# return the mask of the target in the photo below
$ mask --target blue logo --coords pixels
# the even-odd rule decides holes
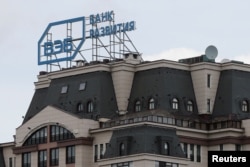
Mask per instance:
[[[57,62],[66,61],[70,61],[74,59],[85,41],[85,17],[80,17],[78,18],[77,18],[61,21],[50,23],[47,27],[45,31],[38,42],[38,65],[49,64]],[[65,38],[61,39],[61,35],[63,31],[65,35]]]

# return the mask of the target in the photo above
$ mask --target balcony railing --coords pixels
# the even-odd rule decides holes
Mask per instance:
[[[161,116],[150,115],[150,116],[137,117],[128,119],[112,121],[106,122],[101,124],[101,128],[106,128],[124,125],[132,124],[142,122],[150,122],[168,125],[178,126],[179,127],[190,128],[200,130],[215,130],[228,128],[232,128],[241,129],[241,121],[232,121],[234,120],[221,121],[210,123],[205,123],[194,121],[186,120],[182,119],[178,119],[169,117],[165,117]]]

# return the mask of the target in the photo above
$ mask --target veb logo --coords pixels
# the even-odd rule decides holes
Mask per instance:
[[[80,17],[78,18],[77,18],[61,21],[50,23],[41,37],[38,43],[38,65],[49,64],[57,62],[66,61],[70,61],[74,59],[79,51],[85,40],[85,17]],[[66,34],[63,38],[61,34]]]

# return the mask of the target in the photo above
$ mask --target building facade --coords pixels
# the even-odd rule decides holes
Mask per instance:
[[[47,167],[51,166],[70,167],[202,167],[207,166],[207,156],[209,150],[250,150],[250,112],[249,108],[250,98],[250,65],[239,62],[230,61],[225,63],[217,63],[208,59],[203,55],[199,57],[182,60],[178,62],[165,60],[161,60],[149,62],[143,61],[139,55],[130,54],[116,61],[107,61],[86,63],[75,67],[52,72],[40,72],[38,80],[35,84],[35,92],[21,126],[16,129],[14,142],[0,144],[0,167]]]

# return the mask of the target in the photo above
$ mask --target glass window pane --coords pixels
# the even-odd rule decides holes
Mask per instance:
[[[61,88],[61,92],[62,94],[67,93],[68,89],[68,86],[64,86]]]
[[[79,88],[79,90],[85,90],[86,86],[86,85],[85,81],[84,83],[80,83]]]

